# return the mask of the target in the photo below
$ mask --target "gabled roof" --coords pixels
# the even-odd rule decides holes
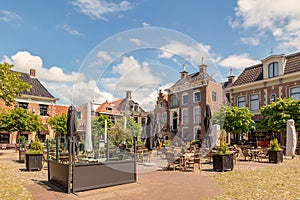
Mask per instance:
[[[20,78],[25,82],[26,82],[31,85],[32,85],[31,89],[27,93],[27,91],[22,92],[22,94],[26,95],[30,95],[35,96],[49,98],[55,98],[40,82],[36,77],[32,77],[27,73],[21,73],[21,74]]]
[[[107,101],[100,105],[96,110],[96,112],[102,113],[121,114],[124,112],[122,111],[130,111],[133,105],[138,103],[132,100],[133,99],[126,98],[122,98],[124,99],[119,99],[115,101],[111,102],[109,102]],[[138,112],[145,113],[146,113],[143,108],[140,107],[140,111]],[[107,109],[107,108],[111,108],[112,109]]]
[[[175,83],[170,89],[173,88],[189,83],[195,82],[201,80],[208,80],[214,82],[215,82],[217,81],[213,79],[209,74],[205,73],[202,73],[196,72],[191,74],[186,76],[187,77],[182,78]]]
[[[264,79],[263,78],[263,65],[261,64],[250,67],[246,68],[245,68],[243,72],[241,74],[233,84],[233,86],[245,84],[260,80]]]
[[[242,85],[245,84],[261,80],[263,80],[263,64],[261,63],[256,65],[245,68],[242,73],[238,76],[237,80],[234,82],[232,86]],[[299,52],[285,56],[286,62],[286,63],[284,71],[284,75],[300,71],[300,52]]]

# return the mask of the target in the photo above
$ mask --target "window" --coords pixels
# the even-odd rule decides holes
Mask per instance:
[[[172,99],[172,105],[175,106],[177,105],[177,99],[178,98],[174,97]]]
[[[245,107],[246,105],[246,97],[244,96],[240,97],[238,97],[238,99],[237,106],[240,107]]]
[[[195,128],[194,126],[194,135],[193,139],[201,139],[201,127],[200,126],[196,126]]]
[[[189,133],[189,129],[185,127],[183,128],[182,129],[182,135],[184,142],[189,141],[191,141],[191,137]]]
[[[76,111],[77,119],[80,120],[82,119],[82,112],[80,111]]]
[[[183,94],[182,99],[182,103],[183,105],[188,104],[188,95],[187,94]]]
[[[162,114],[162,122],[166,122],[167,120],[167,113],[165,112],[163,113]]]
[[[278,62],[274,62],[268,65],[268,77],[271,78],[277,76],[278,76],[278,69],[279,71],[278,66]]]
[[[259,95],[257,94],[252,94],[254,95],[250,95],[250,111],[257,111],[259,108]]]
[[[201,100],[200,92],[198,91],[199,92],[195,92],[194,95],[194,103],[200,102]]]
[[[39,105],[40,107],[40,116],[48,116],[48,105]]]
[[[18,107],[21,108],[26,109],[27,111],[28,107],[28,103],[20,102],[18,102]]]
[[[10,134],[1,134],[0,132],[0,144],[9,144]]]
[[[217,93],[216,92],[212,92],[212,100],[213,102],[217,102]]]
[[[159,103],[159,104],[160,109],[163,105],[163,102],[161,100]]]
[[[182,123],[185,124],[189,123],[189,119],[187,118],[189,117],[188,114],[188,109],[183,109],[182,112]]]
[[[292,87],[294,88],[290,88],[290,96],[295,100],[299,100],[300,98],[300,87]]]
[[[201,119],[201,108],[199,107],[194,107],[194,114],[193,112],[194,116],[193,119],[194,117],[194,123],[200,123]]]
[[[276,95],[274,94],[273,93],[270,97],[270,103],[272,103],[276,101]]]

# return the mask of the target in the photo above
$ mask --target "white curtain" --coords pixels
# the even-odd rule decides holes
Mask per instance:
[[[297,142],[297,134],[295,128],[295,124],[293,119],[291,119],[287,121],[287,127],[286,144],[286,156],[290,156],[292,157],[296,156],[295,153]]]

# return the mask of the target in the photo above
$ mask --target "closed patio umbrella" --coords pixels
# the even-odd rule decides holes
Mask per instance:
[[[148,115],[147,120],[145,131],[146,133],[146,142],[145,146],[148,150],[152,150],[154,146],[154,141],[155,123],[152,116],[150,115]]]
[[[296,156],[295,152],[297,143],[297,134],[295,128],[295,123],[293,119],[291,119],[287,121],[287,130],[286,147],[286,156],[291,156],[292,158]]]
[[[210,106],[206,104],[205,111],[204,123],[204,127],[207,135],[208,133],[209,135],[211,128],[212,124],[212,120],[211,118],[212,116]]]
[[[67,136],[70,137],[74,136],[75,132],[76,134],[77,126],[76,109],[72,104],[71,107],[70,105],[68,109],[67,122]]]

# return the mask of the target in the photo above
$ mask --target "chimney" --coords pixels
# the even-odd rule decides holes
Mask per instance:
[[[199,73],[201,73],[206,74],[207,72],[207,65],[203,64],[199,66]]]
[[[130,90],[126,91],[126,98],[128,99],[132,99],[132,91],[128,91]]]
[[[228,82],[229,84],[233,84],[235,80],[235,77],[232,72],[232,67],[230,70],[230,73],[228,77],[226,78],[228,78]]]
[[[35,78],[36,76],[36,70],[34,69],[30,69],[30,77]]]

